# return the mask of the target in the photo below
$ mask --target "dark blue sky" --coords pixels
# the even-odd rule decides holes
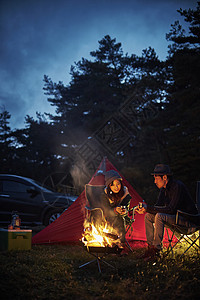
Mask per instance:
[[[90,52],[98,49],[98,41],[108,34],[118,42],[122,42],[122,48],[124,53],[141,55],[142,50],[150,46],[154,48],[160,59],[164,60],[167,55],[167,49],[168,43],[165,38],[170,29],[170,25],[179,19],[184,24],[184,20],[176,10],[180,8],[196,8],[197,0],[71,0],[0,0],[0,39],[1,43],[0,50],[0,109],[6,109],[11,115],[11,128],[25,128],[24,119],[27,114],[36,119],[36,111],[43,113],[55,111],[48,102],[43,90],[43,75],[48,75],[54,82],[63,81],[64,85],[70,82],[70,67],[83,57],[90,59]]]

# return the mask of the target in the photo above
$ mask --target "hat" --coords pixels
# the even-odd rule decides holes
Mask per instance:
[[[157,164],[154,169],[154,172],[150,174],[153,175],[172,175],[172,173],[169,166],[167,165],[161,164]]]
[[[111,171],[107,171],[105,175],[105,182],[106,186],[110,186],[108,185],[113,182],[115,180],[122,180],[121,176],[114,170],[109,170]]]

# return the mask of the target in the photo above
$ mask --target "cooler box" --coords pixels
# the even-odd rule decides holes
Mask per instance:
[[[0,229],[0,250],[29,250],[31,249],[32,241],[32,230],[20,230]]]

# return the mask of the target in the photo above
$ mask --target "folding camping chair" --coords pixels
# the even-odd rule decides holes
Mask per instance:
[[[200,228],[200,214],[192,215],[178,210],[176,216],[176,224],[171,225],[167,225],[166,227],[168,238],[169,244],[166,255],[170,254],[174,255],[174,250],[177,245],[180,245],[181,242],[184,241],[186,242],[186,248],[182,254],[181,257],[190,249],[193,248],[197,250],[197,251],[200,250],[200,234],[199,236]],[[185,226],[179,225],[179,218],[182,217],[190,222],[191,226]],[[173,239],[175,235],[177,237],[177,241],[173,244]],[[171,237],[168,230],[168,229],[169,228],[172,232]]]
[[[101,214],[103,219],[103,211],[106,209],[112,209],[109,207],[105,207],[105,203],[102,203],[101,195],[104,191],[104,186],[96,186],[88,184],[86,184],[85,188],[86,196],[89,206],[86,206],[87,212],[88,213],[90,214],[90,218],[96,217],[96,215],[101,216]],[[125,233],[126,235],[131,228],[133,223],[134,223],[135,219],[134,220],[136,206],[130,209],[127,213],[123,218],[125,222]],[[133,251],[126,238],[125,236],[125,243],[129,250]]]
[[[165,226],[167,232],[169,245],[167,251],[166,250],[167,255],[170,253],[174,254],[173,250],[174,250],[176,246],[180,244],[182,241],[186,241],[187,245],[186,249],[181,256],[183,256],[189,249],[194,248],[199,251],[200,247],[200,181],[197,181],[196,198],[196,203],[198,211],[198,214],[194,215],[183,212],[179,210],[177,211],[176,220],[176,224],[168,226],[168,225]],[[181,216],[185,218],[185,219],[189,221],[193,224],[191,227],[181,226],[179,223],[179,217]],[[173,239],[175,235],[177,237],[177,241],[176,241],[173,246]],[[172,231],[172,232],[171,236],[170,236],[168,228]]]

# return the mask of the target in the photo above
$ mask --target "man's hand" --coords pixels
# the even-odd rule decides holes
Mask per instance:
[[[135,211],[140,214],[144,214],[146,211],[144,207],[142,208],[136,208],[136,210]]]
[[[147,204],[143,202],[144,203],[139,203],[139,204],[135,210],[136,212],[140,214],[144,214],[146,212],[147,208]]]

